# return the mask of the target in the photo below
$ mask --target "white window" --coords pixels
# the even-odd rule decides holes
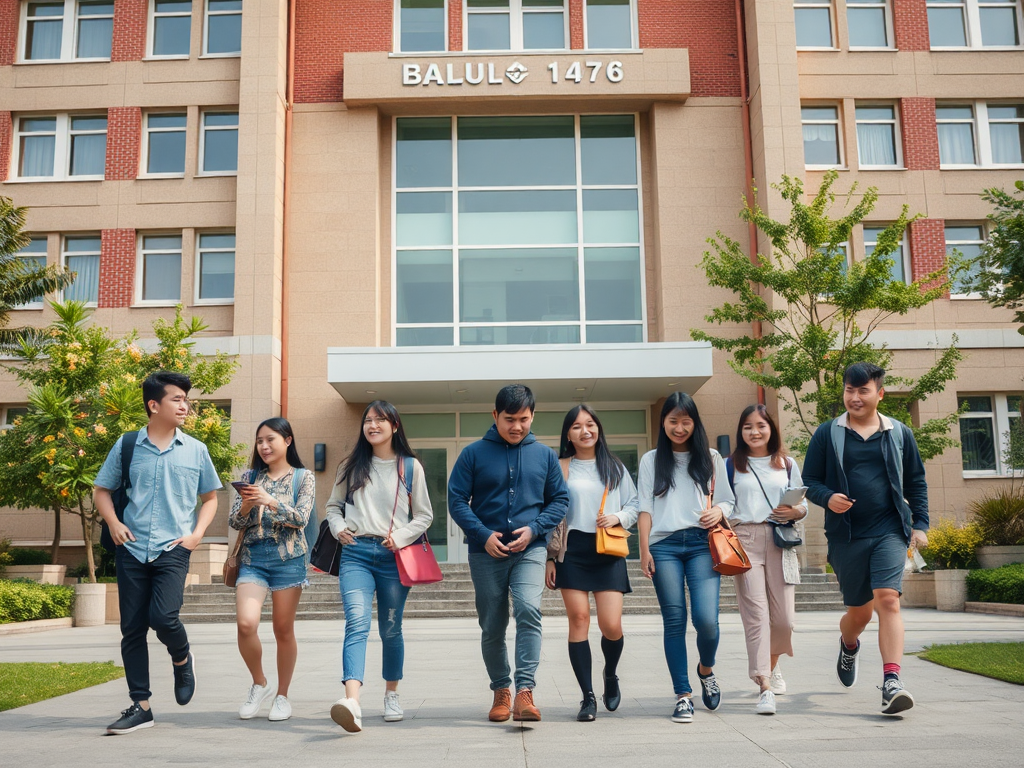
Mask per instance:
[[[142,166],[146,176],[180,177],[184,175],[185,167],[186,127],[187,117],[185,113],[147,113],[145,117],[145,140],[143,144],[143,155]]]
[[[958,394],[958,406],[966,412],[960,413],[959,420],[963,476],[1008,475],[1011,471],[1006,460],[1009,447],[1011,431],[1021,416],[1021,394]]]
[[[15,254],[15,258],[19,260],[27,270],[33,270],[40,269],[46,266],[47,248],[47,237],[43,236],[32,237],[28,244]],[[32,298],[29,302],[14,307],[14,309],[41,309],[44,305],[44,296],[38,296]]]
[[[17,139],[15,147],[15,160],[16,178],[27,180],[66,180],[70,179],[103,180],[105,171],[107,120],[105,115],[76,115],[58,114],[43,116],[20,116],[17,120]]]
[[[840,135],[839,111],[837,106],[821,105],[802,106],[801,110],[805,164],[806,168],[827,168],[842,167],[843,157]]]
[[[95,306],[98,301],[101,240],[99,235],[80,236],[65,236],[62,254],[62,264],[76,275],[74,282],[63,290],[63,300],[68,301],[76,301]]]
[[[847,0],[847,17],[849,37],[849,45],[851,49],[868,49],[891,48],[893,38],[889,8],[887,0]]]
[[[1024,167],[1024,104],[1011,104],[987,102],[975,102],[962,104],[941,104],[936,107],[940,156],[941,167]]]
[[[206,7],[203,56],[221,56],[226,57],[237,56],[241,54],[242,0],[206,0]]]
[[[905,239],[903,239],[896,250],[888,257],[894,261],[890,273],[892,281],[908,282],[909,262]],[[883,225],[875,225],[871,226],[865,225],[863,230],[864,238],[864,251],[866,257],[872,255],[877,244],[878,237],[887,227]]]
[[[24,405],[8,405],[6,406],[0,406],[0,430],[11,429],[15,424],[15,420],[28,414],[28,407]]]
[[[146,303],[167,305],[179,302],[181,298],[181,278],[182,236],[169,235],[145,235],[141,237],[141,244],[136,272],[136,291],[139,303]]]
[[[195,300],[197,304],[228,304],[233,302],[234,296],[235,252],[235,233],[201,233],[198,240],[196,271],[197,276]]]
[[[238,112],[204,112],[202,116],[202,134],[200,146],[200,167],[202,175],[233,175],[237,174],[238,146]]]
[[[834,49],[834,39],[831,0],[794,0],[794,8],[796,31],[796,43],[798,49]]]
[[[585,46],[588,49],[633,49],[637,46],[634,17],[634,4],[629,0],[585,0],[586,6],[584,20]]]
[[[114,0],[53,0],[48,2],[27,2],[22,4],[22,16],[20,62],[49,62],[79,60],[109,60],[111,56]]]
[[[958,48],[1020,48],[1021,0],[927,0],[927,9],[931,49]]]
[[[396,27],[397,31],[395,43],[397,52],[439,52],[446,51],[448,46],[447,13],[446,0],[397,0],[396,12],[398,21]]]
[[[565,7],[567,0],[465,0],[467,39],[466,50],[563,50],[567,48],[568,26],[568,14]]]
[[[900,168],[902,164],[896,109],[895,105],[869,105],[857,104],[855,108],[859,161],[860,168]]]
[[[975,259],[979,256],[985,241],[984,226],[974,224],[955,224],[947,222],[945,226],[945,243],[947,256],[953,256],[956,252],[964,259],[968,261]],[[950,290],[951,295],[963,298],[980,298],[980,294],[968,293],[963,281],[972,275],[976,275],[980,265],[975,265],[971,270],[970,275],[961,280],[955,281]]]
[[[157,58],[188,58],[190,51],[192,0],[150,0],[149,46],[149,56]]]

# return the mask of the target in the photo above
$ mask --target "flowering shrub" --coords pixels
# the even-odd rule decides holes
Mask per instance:
[[[929,546],[920,552],[933,569],[966,569],[976,565],[975,549],[983,543],[983,536],[977,524],[972,522],[958,527],[949,521],[943,521],[928,531]]]

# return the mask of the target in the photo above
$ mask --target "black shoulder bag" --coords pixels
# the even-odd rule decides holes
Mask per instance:
[[[791,521],[786,523],[776,523],[772,521],[767,521],[772,524],[774,544],[782,549],[788,549],[793,548],[802,544],[802,540],[795,527],[795,521]],[[748,461],[748,471],[755,477],[770,508],[774,510],[775,507],[770,500],[759,477],[752,466]],[[789,475],[790,467],[787,460],[787,475]]]
[[[335,576],[339,576],[340,560],[342,545],[332,533],[330,528],[329,519],[325,518],[320,525],[317,538],[310,553],[310,564],[318,571]],[[346,497],[344,503],[346,507],[351,502],[352,496],[351,491],[347,490]]]

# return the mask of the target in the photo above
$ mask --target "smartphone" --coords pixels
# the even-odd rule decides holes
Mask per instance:
[[[253,487],[251,484],[241,481],[232,481],[230,484],[238,491],[240,492],[245,489]]]

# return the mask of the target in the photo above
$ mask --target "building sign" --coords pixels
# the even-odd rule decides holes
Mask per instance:
[[[463,65],[452,63],[441,65],[432,62],[424,67],[420,63],[406,63],[402,65],[402,86],[423,86],[500,85],[507,79],[514,85],[520,84],[531,75],[529,68],[516,60],[503,72],[497,71],[494,63],[468,62]],[[605,78],[612,83],[622,82],[625,76],[622,62],[617,60],[607,62],[591,60],[571,62],[562,72],[558,61],[553,61],[545,68],[552,83],[557,84],[562,80],[578,84],[587,81],[595,84],[599,78]]]

